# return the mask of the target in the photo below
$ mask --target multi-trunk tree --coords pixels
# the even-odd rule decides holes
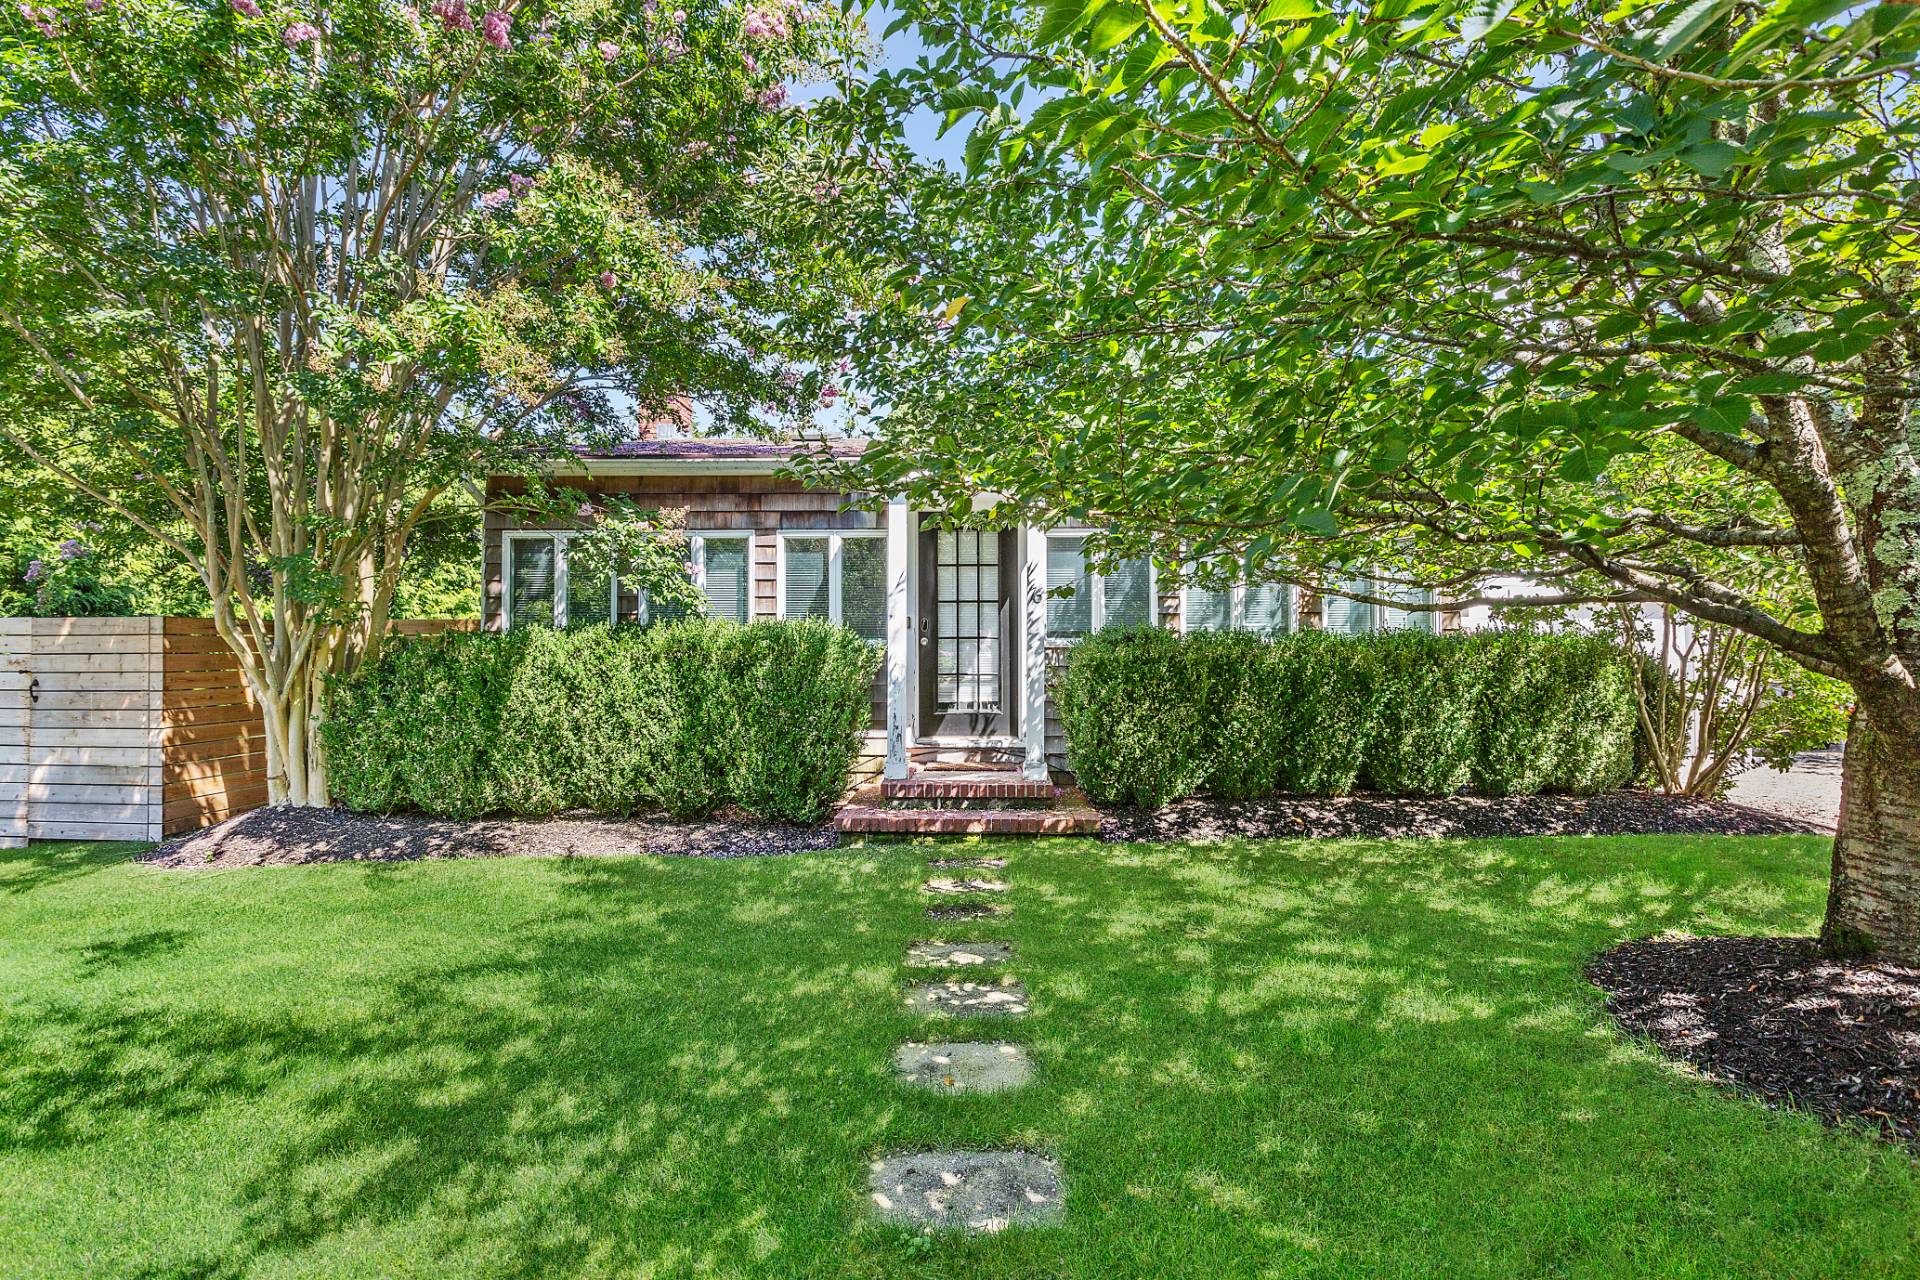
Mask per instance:
[[[322,804],[327,794],[314,719],[323,679],[349,669],[381,642],[410,542],[439,499],[489,469],[528,469],[538,454],[668,413],[682,396],[698,397],[721,423],[743,421],[797,396],[779,376],[786,359],[805,356],[815,317],[838,313],[842,292],[818,237],[818,202],[762,196],[813,187],[818,161],[803,118],[786,104],[787,80],[843,65],[858,33],[838,12],[793,1],[656,3],[652,0],[438,0],[428,8],[380,0],[49,0],[0,15],[0,433],[15,466],[27,460],[72,484],[75,505],[108,504],[191,563],[207,593],[213,619],[263,706],[271,800]]]
[[[1468,596],[1491,574],[1526,576],[1540,600],[1661,604],[1753,636],[1809,670],[1846,682],[1855,696],[1826,941],[1920,961],[1920,350],[1914,268],[1920,253],[1920,125],[1912,76],[1920,13],[1911,7],[1808,0],[1626,3],[1272,0],[1244,7],[1103,0],[908,0],[902,10],[934,52],[918,66],[881,78],[865,101],[887,117],[929,104],[971,124],[968,181],[927,178],[900,193],[918,239],[897,278],[899,307],[870,316],[863,375],[886,406],[885,440],[860,466],[863,483],[953,497],[984,487],[1040,514],[1084,516],[1172,559],[1221,554],[1283,577],[1365,553],[1403,581]]]

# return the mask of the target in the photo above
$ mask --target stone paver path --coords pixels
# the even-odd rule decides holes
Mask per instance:
[[[907,990],[906,999],[907,1007],[917,1015],[1015,1016],[1027,1013],[1030,1007],[1026,990],[1020,982],[1010,981],[995,985],[955,981],[915,985]]]
[[[936,968],[965,968],[1008,963],[1012,957],[1012,944],[1001,942],[953,943],[935,941],[923,941],[910,944],[906,953],[905,963],[911,967]]]
[[[1028,1152],[956,1150],[899,1155],[872,1162],[869,1182],[872,1201],[883,1220],[910,1227],[992,1233],[1014,1225],[1029,1225],[1056,1220],[1062,1209],[1063,1191],[1057,1167],[1048,1159]]]
[[[1061,1217],[1065,1192],[1056,1163],[1032,1151],[961,1150],[922,1151],[881,1157],[870,1165],[869,1192],[876,1213],[882,1221],[920,1231],[955,1230],[967,1233],[993,1233],[1015,1226],[1046,1224]],[[897,1080],[904,1086],[942,1094],[989,1093],[1022,1087],[1032,1080],[1035,1063],[1021,1045],[994,1041],[909,1042],[896,1046],[892,1059]],[[908,1010],[920,1017],[1019,1017],[1031,1009],[1025,985],[1008,976],[997,982],[944,981],[920,983],[905,990]],[[1008,882],[982,874],[1007,867],[1006,857],[949,857],[931,858],[930,869],[971,873],[932,876],[920,888],[931,897],[971,899],[933,902],[926,914],[936,920],[976,919],[1005,914],[1007,906],[974,896],[1007,893]],[[953,942],[924,940],[909,942],[903,962],[910,968],[957,970],[1004,966],[1013,960],[1013,944],[1002,941]]]
[[[905,1043],[895,1050],[894,1063],[898,1077],[904,1083],[942,1093],[991,1092],[1023,1086],[1032,1078],[1034,1068],[1029,1054],[1017,1044],[984,1042]]]
[[[928,908],[927,915],[929,919],[937,921],[949,921],[972,920],[1001,915],[1007,911],[1007,907],[1001,904],[986,902],[963,902],[947,905],[938,905]]]
[[[960,895],[976,893],[1005,893],[1008,887],[1005,881],[983,878],[935,877],[926,881],[921,888],[923,892],[936,895]]]

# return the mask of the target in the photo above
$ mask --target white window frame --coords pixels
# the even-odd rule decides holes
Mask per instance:
[[[1106,589],[1108,574],[1093,571],[1089,628],[1086,634],[1090,635],[1106,628]],[[1150,615],[1150,625],[1157,627],[1162,625],[1157,564],[1152,556],[1147,556]],[[1050,555],[1052,540],[1079,539],[1083,544],[1081,552],[1084,564],[1092,564],[1084,549],[1084,541],[1100,531],[1094,530],[1059,529],[1047,531],[1045,535]],[[1054,635],[1049,624],[1048,641],[1049,645],[1070,645],[1085,637]]]
[[[501,598],[502,630],[511,630],[513,626],[513,544],[517,542],[546,540],[555,544],[552,615],[552,625],[559,630],[567,626],[568,566],[567,543],[579,533],[571,530],[509,530],[504,533],[502,547],[502,594]],[[610,598],[610,606],[615,603],[617,598]]]
[[[700,529],[686,531],[691,578],[694,586],[704,595],[706,591],[706,544],[709,539],[730,539],[744,541],[746,550],[747,584],[743,622],[752,621],[754,604],[752,583],[755,542],[753,529]],[[642,590],[640,608],[641,620],[645,621],[650,609]]]
[[[1229,618],[1226,630],[1237,631],[1247,630],[1245,618],[1245,599],[1249,584],[1244,581],[1236,581],[1229,587]],[[1259,584],[1283,589],[1287,624],[1283,634],[1298,631],[1298,592],[1294,584],[1288,583]],[[1181,609],[1182,633],[1196,630],[1191,624],[1192,615],[1191,594],[1198,584],[1188,582],[1182,586]]]
[[[1362,634],[1375,635],[1387,633],[1386,621],[1388,606],[1341,597],[1365,611],[1366,629]],[[1345,583],[1364,583],[1365,594],[1384,597],[1394,588],[1370,573],[1358,573],[1342,578]],[[1432,621],[1427,629],[1431,634],[1440,634],[1438,611],[1431,610],[1419,610]],[[1431,589],[1423,588],[1418,593],[1418,598],[1405,603],[1431,604],[1435,599],[1435,594]],[[1324,630],[1324,606],[1322,606],[1322,627]],[[1402,626],[1396,630],[1419,629]],[[1328,596],[1339,596],[1339,592],[1330,592]]]
[[[837,625],[843,625],[844,611],[843,581],[844,577],[843,549],[846,539],[885,539],[886,529],[818,529],[793,528],[778,530],[778,550],[776,558],[776,617],[788,619],[787,602],[788,542],[795,539],[818,540],[828,540],[828,620]]]
[[[564,630],[568,625],[569,565],[568,545],[582,530],[509,530],[504,533],[502,549],[502,585],[501,610],[504,630],[512,630],[513,570],[512,544],[517,541],[549,540],[556,544],[554,582],[553,627]],[[752,578],[754,535],[752,530],[705,529],[686,531],[690,577],[695,587],[705,593],[705,542],[712,538],[732,538],[746,541],[748,571],[747,614],[750,621],[753,607]],[[618,616],[620,584],[619,575],[613,574],[609,582],[609,619],[619,626]],[[644,625],[649,621],[650,603],[644,589],[635,589],[638,600],[636,624]]]

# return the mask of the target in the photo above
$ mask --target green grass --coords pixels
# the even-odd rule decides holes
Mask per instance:
[[[1579,967],[1610,940],[1659,930],[1807,932],[1822,903],[1825,851],[1814,839],[1680,839],[1264,844],[1211,848],[1010,844],[1013,914],[975,926],[931,926],[921,917],[925,850],[896,845],[774,860],[510,860],[169,873],[126,863],[126,848],[47,845],[0,855],[0,1276],[473,1276],[1253,1277],[1258,1276],[1910,1276],[1920,1272],[1920,1177],[1904,1152],[1691,1081],[1611,1030]],[[1011,938],[1037,1008],[1026,1021],[992,1026],[1032,1045],[1041,1074],[1029,1089],[995,1097],[939,1098],[901,1091],[889,1080],[889,1049],[921,1029],[898,1008],[906,943],[940,935]],[[1065,1225],[995,1238],[917,1240],[865,1220],[864,1171],[875,1153],[932,1144],[1029,1145],[1057,1155],[1069,1182]]]

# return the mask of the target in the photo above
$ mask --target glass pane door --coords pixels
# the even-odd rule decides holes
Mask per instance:
[[[935,706],[939,714],[997,714],[1002,709],[1000,539],[996,533],[967,530],[941,530],[936,537],[935,595],[937,636]]]

